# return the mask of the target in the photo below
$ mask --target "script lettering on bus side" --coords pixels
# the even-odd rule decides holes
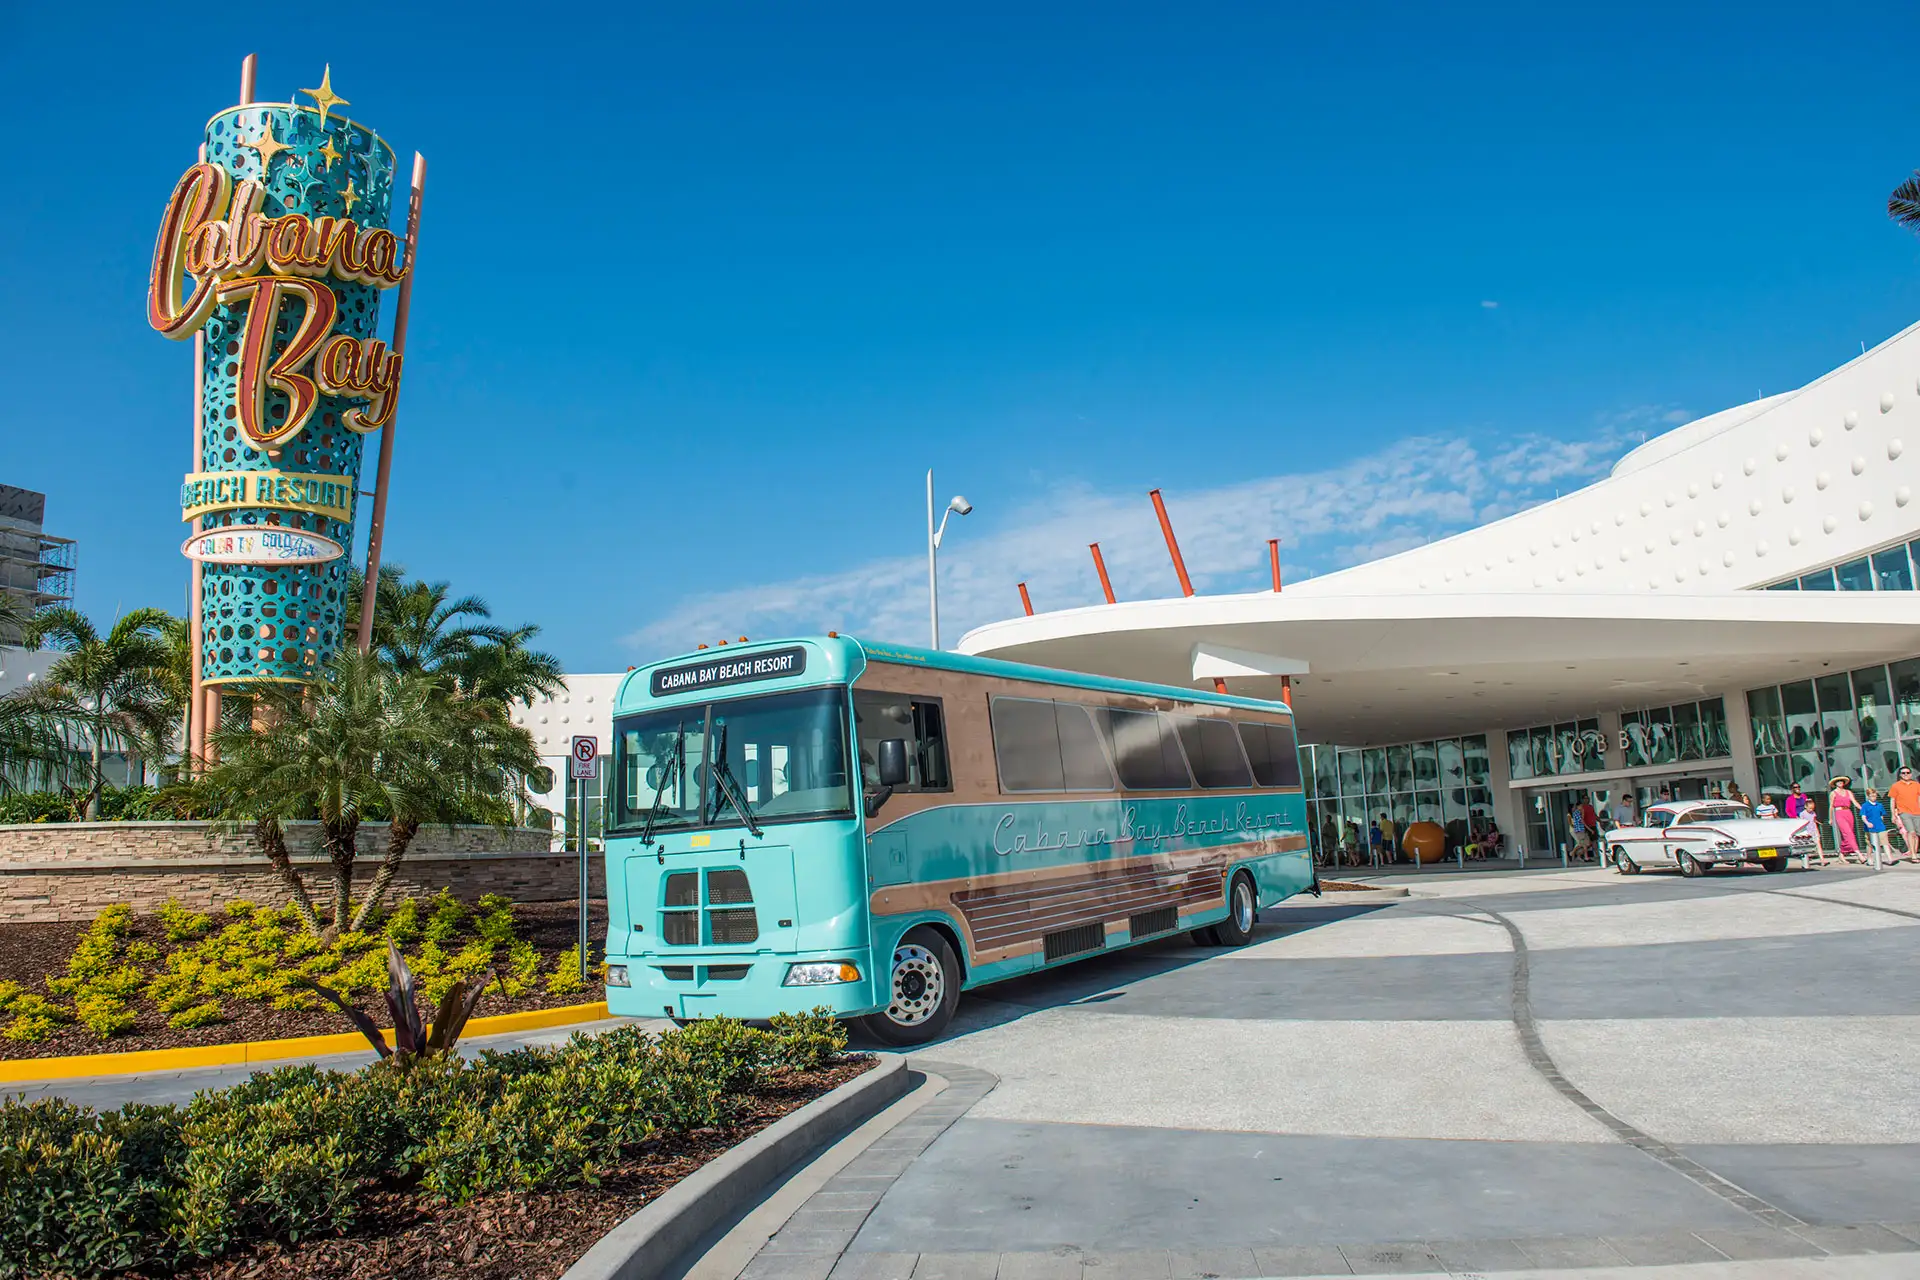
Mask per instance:
[[[1166,826],[1141,827],[1137,807],[1127,806],[1121,810],[1119,832],[1111,835],[1105,827],[1083,828],[1077,831],[1059,830],[1017,831],[1022,819],[1017,809],[1005,812],[996,823],[993,835],[994,850],[999,856],[1137,844],[1156,845],[1170,839],[1227,834],[1257,834],[1273,830],[1288,830],[1283,813],[1254,813],[1244,801],[1236,806],[1232,815],[1211,819],[1190,817],[1187,804],[1178,805],[1173,820]]]

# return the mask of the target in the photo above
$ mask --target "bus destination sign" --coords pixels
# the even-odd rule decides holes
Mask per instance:
[[[746,682],[800,675],[805,671],[806,650],[796,646],[760,653],[725,657],[659,669],[652,674],[651,693],[656,697]]]

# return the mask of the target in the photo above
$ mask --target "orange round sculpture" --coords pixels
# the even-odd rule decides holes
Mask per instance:
[[[1402,842],[1403,849],[1411,860],[1419,864],[1436,863],[1444,858],[1446,850],[1446,838],[1442,826],[1430,821],[1422,821],[1411,824],[1406,830]]]

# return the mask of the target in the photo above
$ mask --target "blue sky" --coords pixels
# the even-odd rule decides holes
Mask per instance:
[[[923,470],[977,504],[942,553],[945,636],[1017,610],[1022,578],[1044,609],[1099,599],[1084,543],[1101,538],[1126,598],[1174,592],[1145,491],[1162,486],[1202,590],[1260,585],[1266,536],[1286,537],[1289,575],[1325,572],[1575,487],[1648,431],[1809,380],[1920,317],[1920,243],[1884,218],[1885,194],[1920,162],[1909,88],[1920,14],[1912,5],[1815,7],[988,4],[938,13],[903,5],[394,6],[365,21],[327,22],[301,6],[56,5],[0,4],[0,163],[11,177],[0,210],[0,480],[48,491],[51,531],[80,537],[80,604],[94,612],[184,599],[176,489],[189,449],[189,356],[144,327],[141,294],[157,216],[208,115],[232,102],[242,55],[259,53],[261,97],[283,100],[329,62],[350,114],[431,163],[395,472],[389,556],[542,627],[571,669],[611,669],[723,636],[831,627],[923,640]]]

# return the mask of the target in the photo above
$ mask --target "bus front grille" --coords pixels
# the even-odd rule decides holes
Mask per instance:
[[[688,966],[657,966],[659,972],[669,981],[693,981],[693,966]]]
[[[715,906],[745,904],[753,901],[748,878],[744,871],[734,868],[710,870],[707,874],[708,902]]]
[[[716,945],[740,945],[754,943],[758,937],[756,913],[750,908],[742,909],[710,910],[709,923],[712,943]]]
[[[1129,922],[1131,938],[1138,939],[1155,934],[1169,932],[1176,928],[1178,917],[1176,907],[1168,906],[1159,909],[1131,916]]]
[[[692,871],[669,873],[663,886],[660,925],[662,940],[668,946],[734,946],[752,944],[758,940],[757,914],[753,905],[750,881],[744,869],[725,867],[699,872]]]
[[[1044,935],[1045,960],[1051,961],[1074,955],[1100,950],[1104,947],[1105,933],[1104,923],[1096,922]]]
[[[707,967],[707,978],[712,981],[737,981],[744,980],[747,976],[751,965],[720,965]]]

